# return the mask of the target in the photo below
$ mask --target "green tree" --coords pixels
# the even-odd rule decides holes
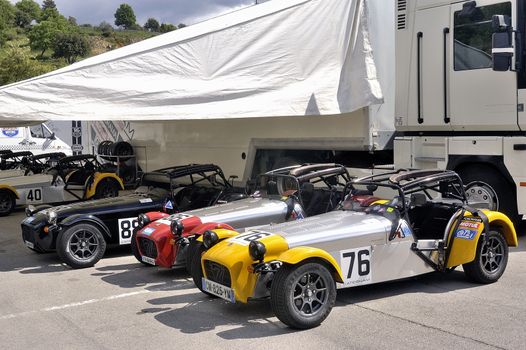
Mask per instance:
[[[13,5],[7,0],[0,0],[0,47],[4,44],[6,40],[6,30],[12,27],[14,23],[15,14],[15,10]]]
[[[55,0],[44,0],[42,4],[42,10],[51,9],[57,9],[56,5],[54,1]]]
[[[15,21],[17,26],[24,28],[30,25],[33,20],[39,20],[42,11],[39,5],[35,1],[31,0],[21,0],[15,4],[16,10]]]
[[[133,10],[131,6],[127,4],[121,4],[114,14],[115,18],[115,25],[125,27],[123,28],[128,29],[132,27],[136,24],[136,17]]]
[[[145,24],[143,28],[151,32],[158,32],[160,27],[160,25],[158,21],[154,18],[149,18]]]
[[[33,77],[45,73],[52,68],[47,68],[35,60],[30,57],[27,51],[17,47],[11,47],[0,61],[0,85],[8,84]]]
[[[187,25],[183,23],[181,23],[178,25],[178,29],[180,29],[186,27],[187,27]]]
[[[68,22],[73,26],[78,26],[77,21],[78,20],[74,17],[70,16],[68,18]]]
[[[90,46],[88,41],[85,37],[78,33],[60,33],[56,35],[53,47],[54,51],[53,57],[58,58],[65,58],[68,63],[71,64],[75,62],[78,57],[82,57],[87,55],[90,50]]]
[[[28,34],[31,49],[41,51],[40,57],[44,57],[43,56],[46,50],[52,47],[58,34],[69,30],[69,24],[65,18],[61,17],[51,18],[49,20],[45,20],[36,25],[32,27]]]
[[[159,29],[160,32],[162,33],[166,33],[177,29],[177,27],[175,25],[166,23],[162,23]]]
[[[103,36],[105,37],[109,37],[114,30],[114,28],[108,22],[102,21],[97,28],[97,30],[101,31]]]

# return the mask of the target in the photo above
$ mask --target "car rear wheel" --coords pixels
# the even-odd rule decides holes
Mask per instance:
[[[477,250],[475,260],[462,266],[467,277],[474,282],[487,284],[495,282],[500,278],[506,269],[508,258],[508,246],[506,240],[500,232],[496,231],[489,231],[486,241],[483,236],[481,236],[477,245]]]
[[[131,250],[134,256],[138,261],[144,265],[149,267],[154,266],[143,261],[142,260],[142,256],[140,252],[139,248],[137,244],[137,239],[136,237],[137,233],[138,232],[134,231],[131,238]]]
[[[215,297],[215,296],[203,290],[202,285],[202,279],[204,275],[202,271],[201,260],[202,255],[206,250],[202,242],[196,241],[194,246],[193,255],[191,258],[191,275],[195,285],[200,291],[210,296]]]
[[[76,269],[94,266],[104,255],[106,248],[106,242],[102,234],[98,228],[90,224],[82,223],[71,227],[59,233],[57,240],[57,253],[63,262]]]
[[[335,302],[336,296],[336,289],[334,280],[329,270],[323,265],[319,263],[306,263],[301,265],[284,265],[277,271],[271,286],[271,291],[270,300],[272,309],[278,318],[284,323],[290,327],[300,329],[307,329],[319,326],[329,314]]]
[[[6,190],[0,190],[0,216],[6,216],[10,214],[13,210],[15,206],[15,199],[13,195],[10,191]]]
[[[118,196],[119,189],[115,181],[108,179],[103,179],[97,186],[94,199],[108,198],[112,198]]]

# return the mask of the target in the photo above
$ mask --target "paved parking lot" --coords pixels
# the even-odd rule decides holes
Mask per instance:
[[[448,348],[463,349],[523,349],[526,345],[526,267],[525,234],[520,235],[520,248],[512,249],[507,270],[499,282],[492,285],[477,285],[465,281],[461,270],[448,274],[430,274],[420,278],[339,291],[336,306],[326,321],[318,328],[306,331],[294,331],[287,328],[273,316],[268,302],[255,302],[248,305],[234,305],[202,295],[184,272],[144,267],[123,249],[112,250],[94,268],[75,270],[61,264],[55,254],[36,254],[26,249],[20,237],[19,223],[24,215],[18,212],[0,221],[0,348],[5,349],[115,349],[190,348],[215,349],[221,348],[242,349],[300,349],[342,348],[375,349],[381,348],[442,349]]]

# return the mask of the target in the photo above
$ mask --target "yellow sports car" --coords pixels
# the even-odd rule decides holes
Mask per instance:
[[[508,257],[508,247],[518,245],[515,229],[508,217],[500,212],[470,208],[461,179],[453,171],[431,170],[395,172],[363,178],[348,184],[348,195],[338,210],[298,221],[265,226],[239,234],[235,231],[220,229],[205,232],[202,238],[201,254],[194,254],[192,274],[197,287],[204,292],[234,302],[245,303],[249,300],[270,297],[272,309],[281,321],[293,328],[310,328],[319,325],[329,314],[335,302],[337,288],[346,288],[400,279],[436,271],[444,272],[462,265],[467,278],[478,283],[491,283],[498,280],[506,268]],[[389,194],[390,201],[379,201],[373,196],[381,193],[384,198]],[[367,201],[355,199],[365,196],[373,197]]]

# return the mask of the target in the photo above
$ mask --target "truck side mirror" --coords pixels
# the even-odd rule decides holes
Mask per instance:
[[[511,17],[504,15],[494,15],[492,18],[492,24],[494,32],[492,38],[492,49],[493,71],[509,71],[512,67],[512,58],[514,54],[514,48],[512,44],[512,38]]]

